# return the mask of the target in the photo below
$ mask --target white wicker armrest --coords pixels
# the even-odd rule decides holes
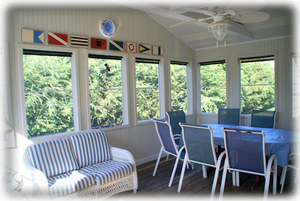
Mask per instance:
[[[127,150],[115,147],[111,147],[112,154],[113,158],[113,160],[128,162],[129,162],[133,164],[135,164],[135,161],[131,153]]]
[[[43,172],[31,165],[30,161],[29,161],[26,153],[24,153],[23,158],[23,162],[26,169],[31,174],[33,195],[33,196],[37,197],[35,196],[49,197],[48,188],[48,180],[46,176]]]

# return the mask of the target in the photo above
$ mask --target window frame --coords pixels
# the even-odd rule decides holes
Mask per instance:
[[[169,106],[168,110],[170,111],[172,107],[171,90],[172,90],[171,85],[171,65],[172,61],[175,61],[187,63],[186,68],[186,81],[187,99],[187,111],[186,115],[192,115],[193,111],[193,102],[192,98],[193,94],[193,89],[192,82],[193,84],[192,69],[192,62],[193,61],[189,60],[174,58],[168,58],[168,64],[169,70],[168,68],[169,75],[169,79],[168,84],[170,93],[169,94]]]
[[[300,118],[298,117],[293,116],[294,110],[294,89],[295,91],[294,86],[294,73],[295,75],[294,70],[294,63],[298,63],[296,61],[294,62],[295,59],[293,58],[300,59],[300,54],[296,53],[291,53],[290,59],[291,65],[291,94],[292,94],[291,101],[291,114],[292,120],[296,121],[297,120]],[[298,88],[296,87],[297,92],[300,93],[300,84],[297,86],[299,86]],[[299,100],[298,103],[299,104],[300,104]]]
[[[19,65],[18,63],[19,81],[20,79],[19,86],[20,88],[19,95],[21,103],[20,114],[22,119],[21,123],[20,128],[23,134],[27,138],[28,138],[27,127],[26,106],[25,101],[24,78],[23,59],[23,49],[34,50],[48,51],[63,52],[70,52],[72,53],[71,60],[71,71],[72,87],[73,109],[74,127],[74,131],[69,131],[71,132],[75,132],[81,130],[80,107],[80,99],[78,91],[79,90],[78,59],[78,49],[72,48],[56,47],[48,46],[30,45],[26,45],[22,44],[18,46],[18,51]],[[54,133],[52,134],[56,134],[58,133]],[[37,137],[41,137],[43,136],[39,136]]]
[[[201,79],[201,63],[212,63],[220,61],[224,61],[225,65],[225,84],[226,90],[225,88],[226,94],[226,108],[228,108],[228,88],[228,70],[227,66],[228,62],[227,61],[227,57],[222,57],[217,59],[207,60],[197,61],[197,76],[199,79],[198,84],[197,82],[198,90],[198,99],[197,103],[198,113],[201,114],[216,114],[218,113],[202,112],[201,109],[202,104],[201,101],[201,90],[202,86]]]
[[[159,115],[158,119],[164,119],[165,117],[165,92],[164,87],[165,89],[164,80],[165,75],[164,70],[164,57],[155,56],[151,55],[143,54],[135,54],[132,56],[133,76],[133,80],[134,108],[134,118],[135,126],[146,124],[152,121],[150,119],[138,121],[137,116],[137,110],[136,83],[136,78],[135,80],[136,72],[136,65],[135,67],[136,62],[136,58],[141,58],[159,60],[158,69],[158,76],[159,104]]]
[[[104,127],[100,129],[104,131],[118,129],[131,126],[130,125],[129,110],[128,80],[127,75],[128,70],[127,62],[128,58],[128,54],[127,54],[123,52],[119,52],[117,51],[113,52],[105,50],[99,50],[87,49],[89,50],[85,50],[86,60],[86,80],[87,88],[86,86],[87,107],[86,111],[88,119],[87,121],[88,127],[88,129],[91,129],[90,113],[89,90],[89,73],[88,75],[89,69],[89,63],[88,65],[89,54],[100,55],[115,56],[122,57],[121,62],[121,66],[122,86],[122,94],[123,124],[118,126],[110,127]]]

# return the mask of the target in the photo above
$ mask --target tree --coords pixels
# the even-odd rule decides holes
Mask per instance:
[[[26,108],[27,130],[29,137],[37,136],[55,133],[71,131],[74,130],[73,107],[72,92],[71,69],[71,58],[67,57],[43,56],[23,55],[24,77],[25,101]]]

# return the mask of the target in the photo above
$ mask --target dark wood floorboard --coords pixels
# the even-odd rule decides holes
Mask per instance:
[[[208,175],[208,178],[203,178],[202,173],[202,166],[195,164],[193,170],[192,168],[186,169],[181,191],[179,194],[177,191],[182,166],[182,162],[179,163],[172,186],[173,187],[168,187],[169,180],[173,169],[175,158],[173,157],[166,161],[166,157],[161,159],[156,175],[152,176],[156,161],[153,161],[137,166],[138,176],[138,190],[136,194],[131,191],[124,192],[113,196],[108,200],[117,200],[124,201],[137,199],[166,200],[206,199],[209,199],[211,191],[214,175],[214,171]],[[224,195],[223,199],[238,200],[244,199],[257,200],[263,200],[264,182],[254,190],[251,192],[251,188],[257,177],[254,175],[240,173],[240,186],[238,187],[232,185],[232,178],[230,173],[228,173],[226,181]],[[277,194],[273,196],[272,191],[273,185],[271,180],[268,198],[274,200],[292,199],[299,200],[297,197],[299,190],[297,183],[294,184],[294,171],[288,171],[283,193],[284,194],[280,194],[280,180],[282,168],[278,168],[277,190]],[[215,195],[215,200],[219,199],[219,195],[222,176],[222,171],[220,171]]]

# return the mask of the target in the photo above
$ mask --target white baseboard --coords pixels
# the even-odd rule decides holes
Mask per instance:
[[[140,165],[148,162],[156,160],[154,161],[156,161],[158,157],[158,154],[154,154],[156,155],[149,156],[141,159],[139,159],[135,161],[136,163],[136,165]],[[165,157],[167,155],[164,153],[163,152],[161,157]]]

